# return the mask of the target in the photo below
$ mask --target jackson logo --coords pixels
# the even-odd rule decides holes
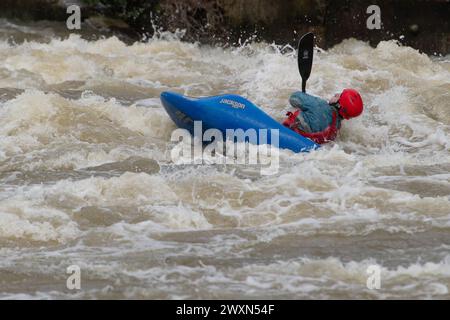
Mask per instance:
[[[245,109],[245,105],[243,103],[239,103],[239,102],[227,99],[223,99],[219,102],[222,104],[226,104],[229,105],[234,108],[239,109]]]

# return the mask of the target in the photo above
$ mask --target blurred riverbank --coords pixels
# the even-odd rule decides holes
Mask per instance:
[[[171,0],[139,0],[133,1],[113,0],[4,0],[0,4],[0,17],[12,18],[30,21],[49,20],[63,21],[67,18],[66,7],[74,2],[82,7],[82,17],[85,22],[84,26],[110,30],[123,39],[136,40],[153,35],[156,29],[174,32],[178,29],[184,29],[184,40],[213,44],[237,44],[248,39],[252,39],[280,44],[295,44],[300,35],[307,31],[314,31],[317,37],[317,45],[326,50],[346,39],[354,37],[359,40],[367,41],[374,47],[381,41],[394,39],[405,45],[418,49],[428,54],[443,55],[450,53],[450,29],[449,25],[450,5],[449,0],[411,0],[407,1],[381,0],[332,1],[328,0],[282,0],[278,1],[262,0],[187,0],[183,1]],[[366,11],[373,3],[381,8],[381,30],[369,30],[366,25],[369,15]]]

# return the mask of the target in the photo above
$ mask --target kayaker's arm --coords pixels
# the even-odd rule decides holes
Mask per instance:
[[[302,102],[300,98],[294,94],[290,97],[289,101],[292,107],[302,109]]]
[[[291,96],[289,100],[290,104],[295,108],[301,109],[303,111],[307,111],[314,107],[315,105],[314,97],[311,96],[302,92],[296,92],[291,95]]]

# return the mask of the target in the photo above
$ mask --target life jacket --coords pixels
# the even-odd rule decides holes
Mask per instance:
[[[330,125],[323,130],[319,132],[310,133],[303,131],[298,128],[298,124],[297,117],[301,111],[297,109],[294,113],[290,112],[287,113],[288,119],[284,120],[283,125],[287,127],[305,137],[310,139],[318,144],[323,144],[330,141],[334,140],[336,138],[338,131],[336,124],[337,117],[337,113],[333,112],[331,125]]]

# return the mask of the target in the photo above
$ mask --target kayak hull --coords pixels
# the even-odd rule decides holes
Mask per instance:
[[[248,100],[238,95],[222,95],[210,97],[195,98],[184,96],[180,94],[172,92],[163,92],[161,95],[161,101],[166,111],[178,127],[185,129],[194,134],[194,122],[201,121],[202,134],[209,129],[218,129],[223,135],[224,139],[231,137],[230,133],[239,129],[248,132],[256,132],[256,139],[250,139],[245,141],[257,144],[271,144],[282,149],[287,149],[297,152],[306,152],[320,147],[316,143],[283,126],[274,119]]]

